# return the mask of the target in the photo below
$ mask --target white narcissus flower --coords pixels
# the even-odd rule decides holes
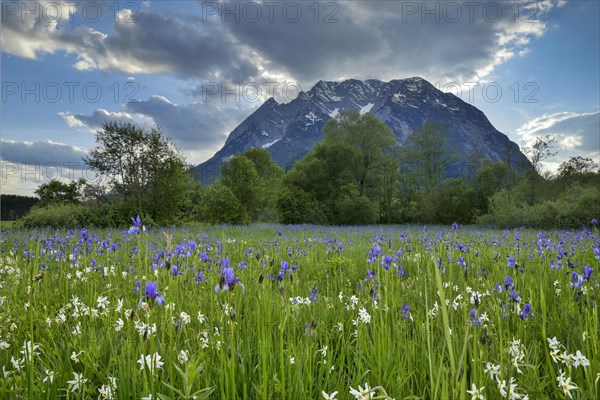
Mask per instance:
[[[147,367],[151,373],[155,373],[157,369],[161,369],[164,364],[161,360],[162,357],[156,352],[152,355],[144,355],[142,354],[137,362],[140,366],[140,371]]]
[[[111,387],[111,386],[103,384],[101,388],[98,388],[99,394],[99,399],[104,399],[108,400],[113,399],[113,391]]]
[[[498,376],[499,378],[500,370],[500,365],[496,365],[492,363],[488,362],[486,364],[486,368],[484,369],[484,373],[489,374],[491,379],[496,381]]]
[[[584,367],[586,367],[590,365],[590,363],[587,359],[580,351],[581,350],[577,350],[576,354],[572,355],[571,356],[573,360],[573,366],[575,367],[579,367],[577,366],[581,365]]]
[[[564,375],[564,371],[563,373],[562,369],[560,374],[556,379],[558,384],[558,388],[563,390],[563,393],[567,395],[572,399],[571,391],[574,390],[578,389],[577,385],[571,383],[571,378],[569,377],[565,378]]]
[[[328,394],[324,391],[322,391],[322,394],[325,400],[336,400],[335,397],[338,393],[338,391],[335,391],[330,394]]]
[[[350,394],[354,395],[356,400],[364,400],[369,399],[374,397],[374,393],[372,389],[369,386],[368,382],[367,382],[364,389],[359,385],[357,390],[350,387]]]
[[[179,363],[183,365],[185,363],[189,360],[189,352],[188,354],[187,350],[181,350],[178,355],[178,359]]]
[[[180,320],[184,326],[185,325],[191,322],[191,318],[187,313],[183,312],[182,312],[180,314]]]
[[[116,322],[114,328],[115,326],[115,331],[117,332],[121,331],[124,325],[124,320],[123,322],[122,318],[119,318]]]
[[[84,385],[88,380],[85,378],[83,378],[83,374],[78,374],[74,372],[74,379],[72,380],[66,381],[69,386],[69,391],[74,392]]]
[[[471,400],[485,400],[485,398],[482,393],[482,392],[485,387],[485,386],[482,387],[478,389],[475,384],[476,383],[472,383],[472,388],[471,390],[467,390],[467,393],[471,394]]]
[[[46,369],[45,371],[46,375],[42,382],[44,383],[47,382],[52,383],[53,381],[54,376],[54,372],[50,370]]]

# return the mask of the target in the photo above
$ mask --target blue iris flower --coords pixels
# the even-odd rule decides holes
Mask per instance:
[[[593,270],[592,267],[587,266],[583,266],[583,278],[586,280],[590,280],[592,275]]]
[[[480,318],[477,317],[477,311],[474,307],[470,312],[471,321],[471,325],[474,326],[481,326],[482,322],[481,322]]]
[[[511,290],[509,295],[512,300],[518,303],[519,301],[520,303],[521,299],[519,296],[519,293],[512,290]]]
[[[145,289],[144,297],[149,299],[155,301],[159,306],[164,304],[165,300],[163,296],[157,290],[158,283],[159,282],[155,281],[155,282],[150,281],[145,284]]]
[[[204,276],[202,271],[198,271],[196,274],[196,283],[199,284],[203,282],[203,281],[207,281],[205,277]]]
[[[411,305],[406,305],[402,304],[402,309],[401,313],[400,313],[402,317],[406,319],[410,319],[411,317],[410,308],[411,310]]]
[[[510,256],[508,257],[507,258],[507,266],[512,268],[515,267],[516,261],[515,263],[515,258],[511,256]]]
[[[531,307],[529,303],[527,303],[524,305],[523,312],[519,314],[519,317],[523,319],[533,318],[534,316],[532,312]]]
[[[317,302],[318,298],[318,288],[312,288],[311,295],[309,297],[310,301],[313,302]]]

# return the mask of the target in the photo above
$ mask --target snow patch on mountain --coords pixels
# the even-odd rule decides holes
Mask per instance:
[[[261,147],[266,149],[267,148],[271,147],[273,145],[281,140],[282,139],[277,139],[273,141],[262,145]]]
[[[372,108],[374,105],[374,103],[368,103],[368,104],[362,107],[361,106],[360,113],[362,115],[368,113]]]

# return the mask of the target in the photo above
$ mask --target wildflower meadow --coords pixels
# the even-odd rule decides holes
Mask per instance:
[[[600,234],[595,223],[576,230],[497,230],[457,225],[429,227],[396,226],[332,227],[268,225],[234,226],[195,226],[164,229],[147,228],[138,216],[129,229],[28,230],[18,229],[1,232],[0,272],[0,399],[409,399],[596,399],[600,397],[600,350],[599,298]]]

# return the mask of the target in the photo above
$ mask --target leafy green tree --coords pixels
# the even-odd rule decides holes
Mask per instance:
[[[453,162],[452,150],[446,143],[447,133],[441,125],[434,123],[426,122],[408,137],[409,143],[403,150],[403,154],[407,170],[414,177],[413,180],[419,190],[423,190],[427,193],[431,193],[438,184],[442,182],[446,168]]]
[[[375,223],[378,219],[378,210],[376,202],[371,201],[365,196],[361,196],[357,193],[353,193],[351,194],[345,195],[339,200],[337,205],[339,212],[338,222],[345,225],[350,224],[366,225]]]
[[[249,158],[242,154],[232,157],[227,163],[222,165],[221,170],[221,182],[224,186],[228,187],[240,203],[251,222],[256,220],[261,206],[262,188],[259,176],[253,163]]]
[[[489,204],[488,200],[493,194],[502,189],[509,189],[513,187],[517,184],[517,174],[508,164],[501,162],[496,163],[487,163],[482,169],[478,171],[473,181],[473,186],[475,191],[476,201],[476,208],[482,213],[487,213]]]
[[[392,132],[387,126],[370,114],[360,115],[356,113],[342,113],[326,124],[323,130],[324,138],[305,158],[296,163],[284,178],[284,186],[288,189],[278,202],[280,215],[295,216],[285,220],[294,220],[299,216],[306,215],[302,206],[288,197],[290,193],[308,194],[308,201],[315,201],[322,219],[320,223],[342,223],[346,224],[372,221],[370,210],[375,209],[375,220],[385,220],[391,213],[391,205],[398,175],[398,166],[397,159],[398,145]],[[360,205],[367,205],[366,210],[369,218],[349,211]],[[296,212],[292,210],[295,205],[303,209]]]
[[[72,181],[69,183],[64,183],[58,180],[54,179],[46,183],[42,184],[33,192],[38,196],[40,200],[37,205],[39,207],[43,207],[52,204],[60,203],[69,204],[76,204],[80,203],[81,197],[81,189],[85,184],[85,180],[81,179],[78,181]]]
[[[170,138],[166,137],[157,129],[145,130],[128,123],[109,122],[103,125],[103,129],[96,134],[97,147],[91,150],[89,157],[84,158],[86,165],[100,176],[106,184],[113,200],[120,203],[128,213],[148,216],[157,223],[165,224],[175,222],[189,205],[189,194],[191,180],[185,160]]]
[[[565,178],[583,174],[597,172],[598,170],[598,165],[590,158],[578,156],[574,156],[560,164],[557,173],[557,178]]]
[[[362,115],[351,112],[340,114],[325,125],[323,131],[325,143],[340,144],[345,144],[349,146],[349,151],[345,158],[347,172],[358,190],[358,196],[364,196],[368,190],[378,191],[381,178],[380,169],[383,163],[396,155],[398,145],[392,130],[370,113]]]
[[[202,196],[202,202],[204,219],[210,223],[218,223],[245,224],[250,222],[249,216],[241,203],[233,191],[227,186],[220,181],[216,181],[208,187]]]
[[[251,161],[255,168],[259,178],[260,192],[258,216],[258,221],[269,221],[273,222],[277,220],[276,202],[278,194],[281,188],[284,172],[282,168],[273,161],[269,152],[263,148],[256,147],[250,149],[242,154]]]
[[[320,204],[315,198],[312,193],[308,193],[296,186],[284,186],[278,196],[277,201],[277,207],[279,222],[286,224],[298,224],[305,223],[322,224],[326,219]]]

